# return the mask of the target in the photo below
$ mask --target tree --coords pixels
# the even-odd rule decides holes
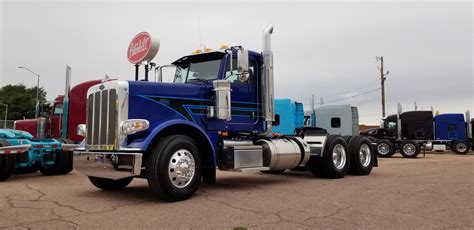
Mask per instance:
[[[34,118],[35,116],[36,92],[36,87],[27,88],[27,87],[21,84],[16,85],[7,85],[0,88],[0,102],[8,105],[8,115],[7,120],[16,120]],[[46,100],[46,93],[42,87],[40,87],[39,92],[39,98],[41,113],[47,113],[51,110],[50,105]],[[5,107],[0,106],[0,116],[2,120],[5,112]]]

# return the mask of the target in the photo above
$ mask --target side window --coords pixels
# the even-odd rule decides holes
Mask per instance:
[[[386,123],[386,128],[389,129],[395,129],[396,127],[396,122],[392,121],[390,121]]]
[[[63,104],[56,104],[54,108],[54,116],[61,116],[63,113]]]
[[[275,114],[275,121],[271,124],[274,126],[279,126],[280,124],[280,115],[279,114]]]
[[[232,83],[240,83],[242,84],[247,83],[251,83],[252,80],[256,69],[257,64],[255,60],[254,59],[250,59],[249,62],[249,79],[245,82],[239,82],[236,68],[237,70],[237,60],[238,59],[234,58],[232,59],[232,63],[234,71],[231,72],[230,69],[230,64],[231,63],[227,62],[225,79],[226,79]]]
[[[456,131],[456,125],[454,124],[449,124],[448,126],[448,130],[449,132]]]
[[[334,118],[331,118],[331,128],[340,128],[341,126],[341,118],[336,117],[332,117]]]

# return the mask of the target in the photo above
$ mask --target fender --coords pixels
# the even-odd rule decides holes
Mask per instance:
[[[215,162],[215,149],[214,145],[209,136],[201,127],[194,123],[190,121],[181,119],[175,119],[173,120],[167,121],[155,127],[150,133],[146,139],[142,142],[140,146],[140,150],[144,152],[148,149],[151,144],[151,143],[156,136],[160,134],[160,132],[171,126],[176,125],[184,125],[192,127],[205,137],[209,146],[211,146],[212,154],[213,161]]]

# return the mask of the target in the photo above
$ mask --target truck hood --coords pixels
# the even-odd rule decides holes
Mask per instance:
[[[29,133],[24,131],[9,129],[0,129],[0,137],[6,138],[9,139],[20,139],[18,138],[25,139],[33,139],[33,136]]]
[[[369,129],[362,131],[359,132],[360,135],[372,136],[377,134],[379,130],[382,130],[382,128],[373,128]]]

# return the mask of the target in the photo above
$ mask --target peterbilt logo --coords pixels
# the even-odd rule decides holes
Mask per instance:
[[[159,43],[157,39],[152,39],[149,33],[145,32],[141,32],[134,37],[130,43],[127,52],[128,60],[133,64],[138,64],[152,60],[156,54],[159,48]]]

